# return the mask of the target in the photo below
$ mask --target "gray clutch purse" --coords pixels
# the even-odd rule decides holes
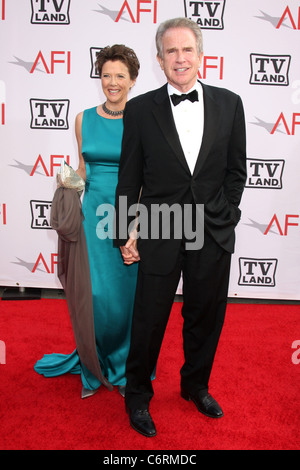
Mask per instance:
[[[78,175],[74,169],[63,160],[61,164],[60,170],[57,174],[57,183],[59,188],[61,186],[66,188],[75,189],[79,192],[83,191],[85,187],[85,181]]]

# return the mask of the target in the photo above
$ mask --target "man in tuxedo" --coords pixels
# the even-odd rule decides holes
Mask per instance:
[[[167,79],[167,85],[134,98],[127,103],[124,114],[124,131],[116,199],[116,217],[117,225],[115,246],[119,246],[126,264],[140,260],[132,328],[131,346],[127,363],[127,381],[125,403],[131,426],[138,432],[148,437],[156,436],[156,428],[149,411],[149,404],[153,394],[151,375],[156,366],[165,330],[181,274],[183,282],[183,335],[184,363],[181,369],[181,397],[194,403],[199,411],[209,417],[216,418],[223,416],[222,408],[209,393],[208,383],[224,319],[227,301],[231,254],[234,250],[235,237],[234,230],[240,218],[239,206],[246,178],[246,153],[245,122],[242,102],[239,96],[227,90],[206,85],[196,79],[203,55],[201,30],[196,23],[186,18],[176,18],[165,22],[158,28],[156,38],[158,62]],[[203,246],[198,243],[189,244],[183,229],[180,238],[173,217],[169,219],[170,236],[166,237],[161,229],[158,236],[146,236],[120,235],[119,221],[124,222],[122,197],[126,196],[127,208],[139,203],[147,212],[147,225],[151,226],[155,211],[161,206],[182,208],[181,224],[183,228],[184,212],[189,207],[188,217],[195,234],[202,219],[198,214],[204,206]],[[134,210],[129,217],[126,212],[127,227],[134,218]]]

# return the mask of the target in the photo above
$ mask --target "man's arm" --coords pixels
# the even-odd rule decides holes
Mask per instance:
[[[121,156],[120,160],[118,184],[116,189],[115,212],[115,233],[114,246],[120,247],[124,261],[127,265],[139,260],[139,256],[136,247],[136,232],[129,234],[128,230],[135,218],[135,214],[142,184],[143,158],[142,147],[140,141],[140,131],[137,122],[135,108],[131,103],[127,103],[123,116],[124,127]]]
[[[246,140],[245,119],[243,105],[240,97],[238,97],[230,141],[228,152],[227,173],[224,184],[225,193],[228,201],[237,207],[239,206],[247,176],[246,165]]]

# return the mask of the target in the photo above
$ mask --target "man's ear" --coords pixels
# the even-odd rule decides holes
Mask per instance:
[[[199,68],[200,68],[202,61],[204,53],[202,52],[199,57]]]
[[[159,64],[162,70],[164,70],[163,60],[159,55],[158,53],[156,57]]]

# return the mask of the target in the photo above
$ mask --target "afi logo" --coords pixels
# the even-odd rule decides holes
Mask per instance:
[[[284,11],[275,29],[279,29],[283,24],[283,26],[287,26],[286,21],[288,21],[291,26],[294,30],[300,30],[300,5],[298,8],[298,12],[293,16],[289,6],[287,6]]]
[[[238,285],[245,286],[258,286],[275,287],[275,274],[277,266],[278,260],[276,259],[261,259],[243,258],[239,258],[240,277],[239,278]]]
[[[6,212],[6,203],[2,203],[1,205],[0,203],[0,224],[2,225],[6,225],[7,221]]]
[[[3,102],[1,102],[1,108],[0,115],[1,125],[5,125],[5,103]]]
[[[157,23],[157,8],[158,0],[138,0],[134,2],[130,2],[125,0],[122,5],[115,22],[119,22],[120,19],[125,12],[127,12],[130,18],[133,23],[140,23],[141,14],[151,14],[154,24]],[[136,8],[131,7],[136,2]]]
[[[300,113],[292,113],[290,118],[286,117],[282,111],[274,124],[272,122],[268,122],[256,117],[257,122],[253,122],[252,124],[256,125],[263,128],[272,135],[276,132],[283,134],[291,135],[295,135],[296,127],[298,125],[300,125]]]
[[[213,29],[220,30],[224,29],[223,17],[225,6],[225,0],[211,1],[200,1],[184,0],[185,16],[194,21],[203,29]]]
[[[57,253],[51,253],[50,256],[50,261],[49,259],[47,263],[45,258],[41,252],[38,256],[36,261],[32,270],[32,274],[33,272],[34,274],[37,269],[40,271],[40,266],[43,266],[45,270],[48,274],[54,274],[54,268],[56,264],[57,266],[57,257],[58,257]]]
[[[216,70],[218,75],[218,77],[221,81],[223,79],[224,61],[224,57],[210,56],[203,56],[202,62],[201,65],[201,72],[199,69],[198,73],[198,77],[201,79],[206,79],[208,70]]]
[[[67,130],[69,127],[68,121],[68,117],[69,105],[70,101],[66,99],[58,100],[34,99],[30,99],[31,117],[31,123],[30,125],[31,129],[46,129]]]
[[[288,227],[291,226],[299,226],[299,222],[290,222],[290,219],[298,219],[300,215],[294,214],[286,214],[283,223],[280,224],[279,220],[276,214],[274,214],[269,223],[266,230],[265,229],[264,235],[267,235],[271,229],[274,225],[277,227],[278,231],[281,236],[287,236],[288,234]]]
[[[70,24],[69,14],[70,0],[31,0],[32,13],[31,20],[31,24],[45,24],[49,25],[54,24]]]
[[[50,201],[45,201],[31,200],[30,203],[32,217],[31,226],[32,229],[51,229],[50,220],[50,213],[52,202]]]
[[[53,177],[54,175],[54,168],[56,167],[60,167],[61,165],[61,161],[65,159],[65,155],[50,155],[50,163],[49,165],[50,169],[48,170],[47,166],[41,155],[39,155],[31,171],[30,176],[32,176],[36,173],[41,174],[40,171],[42,167],[43,174],[48,177]],[[67,164],[70,164],[70,158],[67,154],[66,159]]]
[[[282,178],[285,161],[283,160],[271,160],[251,159],[247,159],[247,181],[245,187],[251,188],[268,189],[282,189]]]
[[[6,94],[6,89],[5,82],[1,80],[0,81],[0,121],[1,125],[5,125],[5,112]]]
[[[296,125],[300,125],[300,120],[296,120],[300,117],[300,113],[293,113],[292,116],[290,123],[291,125],[289,128],[288,122],[283,113],[284,112],[281,112],[272,130],[271,129],[271,134],[275,134],[274,133],[280,125],[281,126],[282,123],[283,125],[288,136],[289,135],[295,135],[295,131]]]
[[[38,65],[40,65],[40,61],[42,63],[46,73],[49,74],[54,74],[55,72],[56,64],[64,64],[68,75],[71,73],[71,51],[51,51],[50,56],[50,60],[48,64],[44,56],[40,50],[29,73],[33,73]]]
[[[266,85],[289,86],[289,81],[288,74],[291,58],[291,56],[287,55],[270,55],[254,54],[250,54],[251,66],[251,71],[250,84]]]

